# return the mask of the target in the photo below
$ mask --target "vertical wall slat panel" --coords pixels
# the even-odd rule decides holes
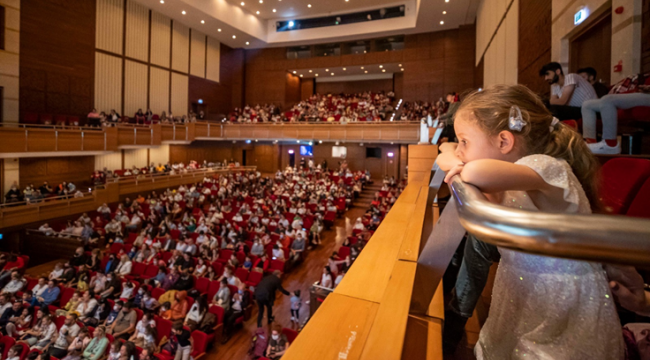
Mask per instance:
[[[116,152],[104,155],[99,155],[95,156],[95,169],[99,170],[103,170],[105,168],[112,171],[113,170],[121,169],[121,151]]]
[[[206,78],[213,81],[220,82],[220,42],[214,38],[208,37],[207,57],[206,70]]]
[[[173,22],[172,43],[172,69],[185,73],[187,73],[189,69],[189,59],[188,55],[189,51],[189,28],[186,26],[178,22]]]
[[[169,71],[150,66],[150,74],[149,103],[153,113],[161,115],[162,111],[169,112],[169,104],[170,78]]]
[[[126,17],[126,30],[125,43],[126,56],[143,61],[148,61],[149,24],[149,9],[132,0],[127,0]]]
[[[151,63],[167,68],[171,67],[170,66],[171,24],[170,18],[167,17],[156,12],[152,12],[151,31]]]
[[[128,60],[125,61],[125,82],[124,111],[123,115],[132,116],[138,109],[142,108],[143,111],[146,111],[147,101],[147,80],[148,76],[147,65]]]
[[[147,148],[143,149],[131,149],[125,150],[124,155],[124,164],[125,168],[131,168],[134,166],[141,168],[147,166]]]
[[[169,145],[161,145],[150,149],[150,162],[154,163],[155,165],[162,164],[169,162]]]
[[[183,75],[176,73],[172,73],[171,86],[172,97],[171,108],[172,112],[175,117],[178,116],[186,115],[188,110],[188,76]]]
[[[96,48],[118,54],[122,54],[123,46],[123,18],[124,4],[123,0],[97,0],[96,13]]]
[[[95,108],[99,111],[104,111],[108,113],[111,109],[115,109],[116,111],[120,111],[122,104],[122,59],[118,57],[96,52],[95,67]]]

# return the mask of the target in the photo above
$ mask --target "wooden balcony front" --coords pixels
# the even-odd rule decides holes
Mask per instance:
[[[32,126],[27,127],[16,124],[3,124],[0,128],[0,156],[5,157],[15,157],[25,153],[71,152],[85,152],[92,153],[117,150],[117,128],[100,129],[98,128],[76,127]]]

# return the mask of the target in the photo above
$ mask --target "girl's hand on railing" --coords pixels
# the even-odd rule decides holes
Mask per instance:
[[[606,272],[609,279],[609,283],[612,293],[619,304],[626,309],[642,315],[648,315],[650,312],[650,293],[646,292],[644,282],[642,277],[633,266],[625,266],[605,265]]]

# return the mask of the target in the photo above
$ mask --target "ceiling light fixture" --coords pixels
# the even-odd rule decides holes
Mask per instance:
[[[301,73],[300,75],[301,79],[303,76]]]
[[[312,70],[310,68],[309,73],[312,73]]]
[[[261,11],[256,11],[256,15],[257,13],[259,16],[260,12]]]
[[[219,32],[223,31],[219,28],[218,31]]]
[[[298,72],[294,71],[293,70],[293,74],[296,74]]]
[[[163,4],[165,3],[164,0],[160,0],[160,3]]]
[[[401,71],[404,71],[404,68],[401,68]]]
[[[273,9],[274,14],[276,11],[276,9]]]
[[[382,72],[386,72],[386,69],[383,69]]]
[[[203,20],[201,20],[201,24],[205,24],[205,21]]]
[[[336,74],[332,73],[330,74],[333,76]]]
[[[307,5],[309,9],[310,8],[313,6],[310,4]]]
[[[444,15],[448,13],[445,11],[442,12],[443,16]]]
[[[365,69],[365,73],[368,73],[367,69],[366,71]]]
[[[344,71],[346,71],[346,68],[341,69]]]
[[[364,68],[362,65],[361,67],[362,71]]]
[[[259,0],[259,3],[262,4],[263,2],[263,0]]]
[[[247,40],[246,45],[250,45],[250,44]]]
[[[399,67],[402,67],[402,64],[399,64]]]
[[[444,25],[444,21],[440,21],[440,25]]]
[[[320,74],[315,74],[315,77],[318,77],[319,75]]]
[[[183,10],[182,13],[184,16],[186,13],[186,11]]]
[[[379,65],[379,68],[383,68],[383,65]]]
[[[235,39],[236,39],[236,35],[233,35],[232,38]]]
[[[243,2],[240,3],[241,6],[245,6],[245,3]]]

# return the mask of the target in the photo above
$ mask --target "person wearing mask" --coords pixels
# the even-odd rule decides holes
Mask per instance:
[[[74,255],[72,259],[70,259],[70,264],[71,266],[78,267],[82,265],[86,265],[89,259],[86,256],[83,247],[78,247],[76,250]]]
[[[289,347],[289,343],[285,335],[281,333],[281,327],[275,326],[272,331],[267,350],[266,355],[270,360],[277,360],[281,358]]]
[[[108,331],[115,339],[122,339],[127,340],[135,329],[137,318],[137,314],[132,308],[133,305],[129,302],[128,302],[123,305],[121,310],[112,324]]]
[[[114,304],[107,317],[106,316],[105,325],[107,328],[107,333],[110,334],[110,331],[114,323],[118,316],[121,312],[124,304],[121,300],[117,300]]]
[[[98,360],[104,356],[106,349],[109,345],[109,341],[106,335],[106,328],[103,326],[99,326],[94,331],[93,338],[83,351],[82,356],[82,360]]]
[[[222,307],[226,311],[228,311],[230,305],[231,295],[227,280],[223,277],[220,281],[220,285],[219,289],[215,294],[213,299],[213,303]]]
[[[264,316],[264,307],[267,311],[267,318],[269,324],[273,322],[272,308],[274,303],[276,291],[280,291],[285,295],[290,296],[290,293],[282,287],[280,276],[281,276],[281,272],[276,269],[273,273],[263,278],[255,289],[255,297],[258,307],[258,316],[257,323],[258,327],[262,327],[262,320]]]
[[[105,289],[100,295],[101,298],[109,298],[120,295],[122,288],[122,284],[119,278],[113,273],[107,273],[106,280]]]
[[[190,328],[191,331],[198,329],[208,309],[206,301],[203,297],[198,297],[190,309],[186,316],[184,321],[184,325]]]

